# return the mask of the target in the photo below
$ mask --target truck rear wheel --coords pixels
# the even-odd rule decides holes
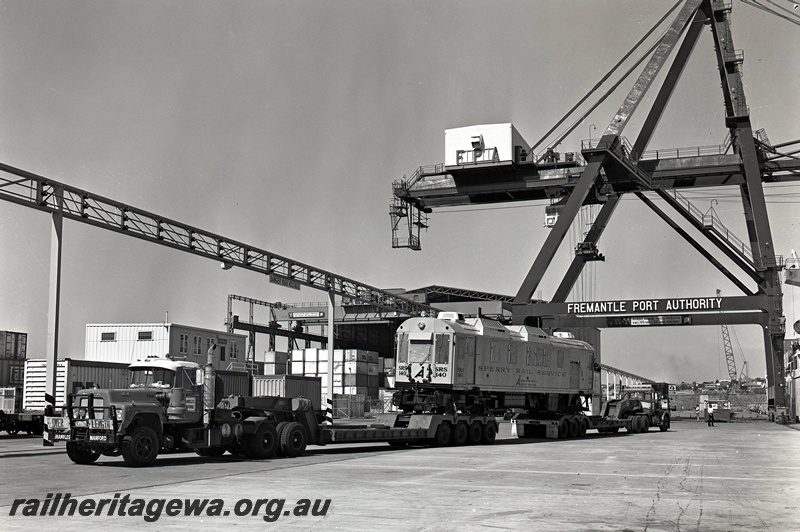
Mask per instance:
[[[284,454],[289,457],[296,457],[302,455],[307,445],[307,438],[305,430],[302,425],[296,422],[290,422],[285,425],[280,433],[280,447]]]
[[[254,434],[249,437],[249,452],[248,456],[258,459],[265,459],[274,457],[280,443],[277,431],[274,425],[270,423],[262,423],[256,430]]]
[[[580,429],[579,426],[579,420],[576,418],[571,418],[568,422],[568,438],[578,438]]]
[[[661,432],[665,432],[669,430],[670,426],[670,417],[667,413],[661,421],[661,423],[659,427]]]
[[[138,467],[150,465],[155,461],[160,449],[160,444],[158,436],[155,430],[148,426],[139,426],[134,429],[132,433],[124,438],[121,447],[123,459],[129,466]]]
[[[454,428],[452,437],[453,445],[458,446],[462,446],[468,443],[469,439],[469,427],[465,421],[459,421]]]
[[[66,448],[68,456],[74,463],[82,465],[88,465],[94,463],[99,458],[100,454],[99,452],[95,452],[87,448],[82,448],[75,442],[66,442]]]
[[[567,437],[569,433],[569,421],[565,418],[561,418],[558,423],[558,438],[563,439]]]

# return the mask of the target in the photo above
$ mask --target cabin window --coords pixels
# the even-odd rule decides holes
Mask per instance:
[[[239,343],[235,341],[234,341],[232,342],[231,343],[231,350],[230,357],[231,359],[238,358],[239,348]]]
[[[408,333],[400,333],[397,348],[397,360],[398,364],[406,364],[408,359]]]
[[[202,337],[198,336],[194,336],[193,339],[193,354],[197,356],[202,356]]]
[[[408,344],[408,363],[431,363],[433,352],[433,343],[431,339],[423,340],[419,340],[411,339]]]
[[[449,336],[445,334],[436,334],[435,343],[436,347],[435,362],[437,364],[449,364],[449,359],[450,347]]]
[[[565,354],[563,350],[559,349],[557,352],[557,368],[562,369],[564,368],[565,360]]]
[[[101,341],[106,342],[112,342],[116,341],[116,333],[114,332],[105,332],[101,333]]]
[[[153,339],[153,332],[151,331],[139,331],[138,334],[137,339],[140,341],[152,341]]]

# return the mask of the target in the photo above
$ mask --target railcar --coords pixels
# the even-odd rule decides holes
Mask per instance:
[[[595,349],[589,344],[575,339],[548,335],[541,329],[528,326],[506,326],[499,322],[485,317],[466,319],[458,313],[442,312],[436,317],[417,317],[408,319],[399,327],[396,338],[397,360],[395,372],[397,391],[393,398],[393,403],[405,412],[424,413],[466,412],[481,415],[512,410],[555,420],[570,414],[578,415],[587,410],[599,369],[595,357]]]

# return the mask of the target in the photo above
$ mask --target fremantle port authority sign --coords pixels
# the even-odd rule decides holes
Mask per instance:
[[[566,303],[566,314],[585,315],[643,313],[702,311],[718,311],[722,309],[723,297],[710,297],[706,298],[647,299],[641,300],[602,301]]]

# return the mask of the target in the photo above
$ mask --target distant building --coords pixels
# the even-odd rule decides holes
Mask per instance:
[[[237,334],[170,323],[140,323],[136,324],[86,324],[85,360],[128,363],[152,356],[164,357],[168,354],[174,358],[184,359],[204,365],[207,359],[207,352],[212,343],[217,345],[214,360],[215,369],[235,369],[246,361],[246,336]]]

